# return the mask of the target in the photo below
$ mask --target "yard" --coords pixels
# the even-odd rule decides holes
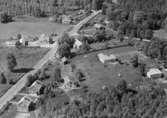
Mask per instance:
[[[123,47],[119,48],[113,49],[101,51],[91,53],[86,55],[78,56],[72,60],[72,63],[76,64],[77,67],[83,70],[87,77],[87,79],[84,83],[91,89],[89,90],[97,91],[101,89],[104,85],[107,86],[113,85],[114,86],[122,79],[126,80],[128,82],[133,82],[133,81],[141,79],[141,75],[139,70],[129,65],[123,64],[124,65],[118,64],[109,64],[105,65],[100,62],[97,57],[97,55],[98,53],[113,54],[117,55],[119,58],[127,60],[128,59],[134,54],[135,49],[132,47]],[[117,76],[120,74],[122,76]]]

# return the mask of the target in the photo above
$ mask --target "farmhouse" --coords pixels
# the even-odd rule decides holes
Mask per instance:
[[[156,79],[161,78],[162,74],[162,73],[159,69],[155,68],[150,69],[147,73],[147,77],[152,79]]]
[[[38,96],[42,94],[44,89],[43,83],[40,81],[39,80],[35,81],[30,87],[29,90],[29,94],[33,96]]]
[[[114,55],[113,54],[109,55],[109,56],[101,53],[97,55],[100,62],[104,64],[106,62],[112,62],[116,61],[117,57]]]
[[[27,112],[31,111],[35,109],[35,104],[37,101],[36,97],[34,100],[32,97],[28,96],[25,96],[18,102],[17,107],[17,111],[22,112]]]

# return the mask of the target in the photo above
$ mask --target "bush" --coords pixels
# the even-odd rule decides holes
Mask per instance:
[[[0,83],[2,84],[6,84],[7,83],[7,79],[4,74],[5,73],[1,73],[0,76]]]
[[[12,21],[12,17],[6,13],[2,13],[4,14],[1,14],[1,23],[7,23]]]
[[[26,86],[29,87],[33,82],[37,80],[37,78],[35,76],[31,75],[30,74],[27,78]]]

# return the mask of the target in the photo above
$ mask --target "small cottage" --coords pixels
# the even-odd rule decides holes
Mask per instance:
[[[39,80],[35,81],[30,87],[29,90],[29,94],[33,96],[38,96],[42,94],[43,94],[44,88],[43,83],[40,81]]]
[[[156,79],[161,78],[163,73],[158,69],[157,68],[154,68],[150,69],[147,73],[147,77],[151,79]]]

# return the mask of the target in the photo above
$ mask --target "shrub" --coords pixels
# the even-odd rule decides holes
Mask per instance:
[[[2,84],[6,84],[7,83],[7,79],[4,74],[5,73],[1,73],[0,76],[0,83]]]

